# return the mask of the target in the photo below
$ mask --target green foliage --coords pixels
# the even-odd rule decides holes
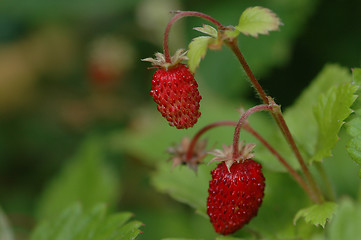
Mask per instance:
[[[314,113],[316,120],[318,124],[318,136],[314,155],[309,161],[322,161],[326,157],[330,157],[332,148],[334,147],[339,138],[338,133],[346,118],[352,113],[351,106],[358,96],[354,95],[356,91],[359,87],[351,83],[346,83],[336,86],[332,86],[326,94],[320,96],[318,104],[314,109]]]
[[[347,145],[346,147],[349,154],[354,161],[359,165],[361,165],[361,135],[358,135],[350,140]],[[361,178],[361,168],[359,171],[359,175]],[[355,124],[355,121],[353,121],[353,124]],[[361,122],[359,121],[358,122],[359,125]]]
[[[10,225],[5,214],[0,207],[0,239],[3,240],[14,240],[14,235]]]
[[[302,217],[308,223],[315,224],[313,225],[317,226],[321,225],[324,229],[326,222],[327,222],[331,220],[337,209],[337,204],[333,202],[325,202],[321,204],[317,204],[307,208],[299,210],[295,216],[294,220],[294,224],[296,224],[297,220]]]
[[[326,229],[328,238],[326,238],[332,240],[347,239],[358,239],[361,235],[361,205],[360,198],[358,202],[355,202],[349,198],[346,197],[341,201],[337,210],[335,216]]]
[[[324,157],[332,148],[337,140],[337,135],[344,120],[350,112],[349,108],[355,98],[354,93],[358,87],[351,84],[352,79],[348,69],[335,65],[326,65],[324,68],[306,89],[302,93],[296,101],[291,107],[287,108],[284,114],[285,119],[294,138],[303,155],[307,160],[312,159],[317,153],[317,159]],[[283,139],[277,128],[276,131],[270,139],[270,142],[279,142],[275,147],[288,162],[297,169],[299,167],[293,153],[289,150],[289,146]],[[263,152],[256,154],[266,158],[274,158],[268,153]],[[333,138],[321,144],[324,139],[329,137]],[[345,96],[345,101],[339,101]],[[332,117],[332,122],[327,118]]]
[[[198,169],[197,174],[192,170],[186,166],[179,166],[172,169],[170,164],[161,164],[157,172],[153,175],[152,180],[153,183],[156,188],[157,189],[162,192],[167,193],[175,199],[179,201],[187,204],[195,208],[197,212],[206,217],[208,217],[206,213],[206,200],[208,195],[208,191],[207,191],[210,178],[210,172],[214,167],[214,165],[201,165]]]
[[[106,208],[104,204],[97,205],[88,212],[83,209],[79,203],[67,208],[57,217],[50,221],[44,221],[36,227],[29,240],[58,240],[62,239],[73,240],[112,240],[114,239],[131,240],[136,238],[140,232],[139,227],[141,227],[142,223],[138,221],[134,221],[128,222],[132,215],[131,213],[121,213],[106,215]]]
[[[187,55],[188,59],[188,64],[190,71],[194,73],[196,68],[199,66],[201,60],[205,55],[207,51],[208,47],[208,44],[214,40],[214,38],[206,36],[199,36],[201,37],[194,38],[191,43],[190,43],[188,48],[189,48]]]
[[[260,34],[268,34],[270,31],[279,30],[279,26],[282,25],[281,21],[275,13],[270,10],[266,8],[260,7],[250,7],[245,10],[240,17],[238,25],[234,28],[240,32],[246,35],[250,35],[256,38]]]
[[[97,138],[93,137],[88,139],[87,139],[79,151],[64,167],[59,174],[49,185],[45,191],[40,201],[38,212],[38,216],[42,218],[54,216],[67,206],[77,201],[81,202],[86,210],[91,208],[96,204],[100,202],[105,202],[112,206],[119,195],[120,187],[113,171],[111,171],[104,161],[104,156],[102,142]]]
[[[356,114],[355,118],[348,122],[347,127],[347,131],[352,138],[349,142],[348,142],[346,147],[349,154],[354,161],[359,165],[361,165],[361,121],[360,112],[361,108],[360,104],[361,100],[358,100],[354,106]],[[360,86],[361,84],[361,69],[359,68],[353,70],[353,76],[354,82]],[[361,168],[359,171],[359,175],[361,178]],[[360,94],[360,91],[357,93]]]
[[[214,38],[217,38],[218,34],[217,29],[216,29],[213,27],[209,25],[204,24],[202,27],[198,27],[192,28],[195,30],[208,35]]]
[[[244,36],[243,34],[239,36],[239,45],[249,65],[258,79],[262,82],[273,67],[281,67],[289,61],[292,55],[292,50],[294,39],[298,37],[307,21],[318,5],[319,0],[296,0],[292,1],[268,0],[260,0],[256,5],[264,6],[275,11],[282,21],[286,24],[282,27],[282,31],[274,32],[268,36],[260,36],[256,39]],[[197,79],[201,81],[205,79],[205,85],[210,86],[212,90],[220,94],[225,98],[238,99],[249,95],[252,90],[249,86],[246,75],[239,69],[239,64],[235,59],[233,53],[224,48],[224,50],[215,52],[211,51],[207,54],[196,74]],[[192,2],[191,8],[196,9],[202,9],[203,12],[215,17],[224,24],[236,25],[240,15],[243,10],[256,3],[252,0],[246,0],[242,1],[236,0],[230,0],[215,4],[196,2]],[[194,26],[201,25],[205,21],[194,18],[192,22],[197,22]],[[233,34],[238,33],[234,37],[240,32],[233,30]],[[192,36],[192,32],[189,30],[188,35]],[[277,76],[273,81],[277,82]]]

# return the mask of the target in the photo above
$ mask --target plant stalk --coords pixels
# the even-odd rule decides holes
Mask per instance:
[[[243,127],[246,122],[247,118],[252,114],[259,111],[272,111],[272,107],[266,104],[261,104],[263,105],[258,105],[253,107],[249,109],[244,113],[243,113],[238,122],[235,129],[233,141],[233,159],[237,159],[239,155],[239,149],[238,149],[240,133],[241,128]]]
[[[316,203],[322,203],[323,199],[322,195],[314,179],[310,173],[289,130],[287,125],[284,119],[279,106],[273,102],[274,108],[271,112],[272,115],[282,132],[290,146],[296,157],[307,180],[311,186],[314,197]],[[270,101],[271,98],[267,96],[263,89],[255,77],[252,71],[248,65],[245,59],[238,46],[236,39],[226,40],[226,43],[231,49],[234,53],[238,59],[256,91],[262,100],[266,104],[271,104]]]
[[[295,180],[314,202],[312,191],[301,176],[294,170],[276,150],[254,129],[247,123],[243,125],[243,129],[249,132],[263,144],[280,162],[290,173]],[[218,121],[220,122],[215,122],[204,127],[196,133],[197,134],[193,137],[186,155],[186,161],[190,161],[192,157],[193,153],[195,147],[197,142],[202,135],[209,130],[221,126],[237,126],[239,122],[231,121]]]
[[[169,51],[169,47],[168,43],[169,35],[170,30],[174,22],[175,22],[181,18],[188,16],[193,16],[202,18],[209,21],[214,24],[219,28],[223,28],[223,25],[218,21],[210,16],[200,12],[192,11],[175,11],[176,15],[174,15],[170,21],[168,23],[165,30],[163,43],[165,59],[167,63],[171,63],[171,59]]]
[[[288,171],[295,180],[303,189],[305,191],[312,201],[317,202],[317,200],[314,195],[312,191],[301,176],[294,170],[278,152],[255,130],[248,124],[245,124],[243,128],[247,131],[249,132],[255,137],[273,154]]]

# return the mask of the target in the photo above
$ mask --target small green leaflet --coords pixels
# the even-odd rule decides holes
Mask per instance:
[[[31,235],[30,240],[56,240],[60,239],[75,240],[86,240],[90,239],[95,240],[111,240],[115,239],[132,240],[136,238],[141,231],[139,229],[142,225],[142,223],[138,221],[134,221],[128,222],[132,215],[133,214],[127,212],[108,215],[106,212],[105,204],[100,204],[96,206],[89,212],[84,211],[80,204],[75,204],[65,209],[58,217],[56,217],[49,221],[45,221],[36,227],[34,231]]]
[[[356,115],[356,117],[350,121],[347,125],[347,132],[353,137],[348,143],[346,147],[347,150],[352,159],[359,165],[361,165],[361,118],[359,114],[360,114],[360,100],[358,100],[355,105],[359,109],[355,109]],[[358,69],[353,69],[353,79],[355,83],[360,85],[361,83],[361,68],[356,68]],[[361,178],[361,170],[360,168],[359,175]],[[360,91],[358,91],[358,94],[360,94]]]
[[[238,25],[234,28],[240,32],[246,35],[250,35],[254,37],[258,37],[258,34],[268,34],[270,31],[279,30],[279,26],[283,24],[275,13],[268,9],[261,7],[257,6],[255,7],[251,7],[246,9],[242,14],[239,21]]]
[[[299,218],[303,217],[307,223],[309,223],[313,224],[317,226],[320,225],[324,228],[327,221],[331,220],[334,214],[337,209],[337,204],[333,202],[324,202],[326,203],[318,204],[314,205],[308,208],[303,209],[299,210],[293,220],[294,224],[296,224],[296,223]]]
[[[203,25],[202,27],[198,27],[192,28],[195,30],[208,35],[214,38],[217,38],[218,34],[217,30],[211,26],[209,25]]]
[[[315,161],[322,161],[323,158],[332,156],[331,151],[335,145],[339,138],[338,133],[346,118],[352,113],[351,106],[357,97],[355,93],[359,87],[350,82],[331,87],[326,94],[322,94],[319,99],[318,104],[314,108],[314,115],[316,119],[318,126],[318,136],[316,144],[315,154],[310,160],[310,162]]]
[[[214,38],[207,36],[199,36],[201,37],[194,38],[188,47],[189,49],[187,55],[188,59],[188,64],[190,71],[194,73],[196,68],[198,67],[202,58],[204,58],[205,54],[206,54],[209,43],[210,43],[215,40]]]

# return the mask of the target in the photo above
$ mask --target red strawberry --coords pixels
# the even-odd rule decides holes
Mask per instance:
[[[177,65],[168,70],[160,68],[157,70],[153,76],[152,85],[152,89],[150,93],[153,97],[154,101],[158,104],[157,108],[165,118],[169,121],[169,125],[177,127],[179,129],[192,127],[197,121],[201,114],[199,111],[199,104],[201,97],[197,88],[198,85],[193,76],[193,75],[185,65],[181,64],[177,64]]]
[[[170,126],[174,126],[180,129],[192,127],[198,120],[201,114],[199,111],[199,103],[201,99],[198,89],[198,85],[188,67],[180,63],[180,61],[185,59],[184,53],[180,49],[172,59],[172,63],[166,63],[163,54],[157,53],[155,59],[149,58],[142,60],[151,62],[159,69],[153,74],[152,89],[150,93],[153,97],[154,101],[158,104],[157,108],[164,118],[165,117],[168,121]]]
[[[228,168],[225,162],[220,162],[212,172],[212,179],[209,184],[209,195],[207,201],[207,213],[216,232],[226,235],[233,233],[244,226],[246,224],[256,215],[264,197],[265,179],[261,171],[262,165],[250,159],[246,159],[246,160],[233,163],[229,169]]]

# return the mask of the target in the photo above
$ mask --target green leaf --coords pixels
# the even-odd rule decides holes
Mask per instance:
[[[329,240],[350,239],[359,239],[361,235],[361,206],[360,202],[355,202],[348,198],[344,198],[340,203],[337,211],[336,212],[335,216],[327,227],[327,235]]]
[[[100,204],[94,207],[90,212],[84,211],[80,204],[75,204],[70,207],[66,208],[59,216],[54,218],[50,221],[45,221],[36,227],[31,235],[30,240],[56,240],[60,239],[75,240],[86,240],[91,239],[96,240],[129,239],[135,239],[140,232],[139,228],[142,224],[141,222],[135,221],[128,222],[132,214],[127,212],[108,215],[107,216],[105,204]]]
[[[307,223],[309,223],[313,224],[317,226],[320,225],[324,228],[327,221],[331,220],[337,209],[337,204],[333,202],[324,202],[326,203],[318,204],[314,205],[308,208],[303,209],[299,210],[293,220],[294,224],[296,224],[297,220],[302,217],[304,218]]]
[[[214,38],[217,38],[218,34],[217,29],[216,29],[213,27],[209,25],[203,25],[202,27],[198,27],[192,28],[195,30],[208,35]]]
[[[207,190],[208,188],[209,181],[211,178],[210,171],[215,168],[214,164],[208,165],[204,164],[198,167],[197,174],[192,170],[186,166],[178,166],[172,169],[171,164],[161,164],[158,170],[152,177],[152,182],[155,187],[160,191],[168,194],[178,201],[185,203],[195,208],[198,213],[206,217],[208,217],[206,213],[206,201],[208,194]]]
[[[326,157],[330,157],[332,148],[334,147],[339,138],[338,134],[342,125],[344,124],[344,120],[352,113],[351,106],[357,97],[355,93],[358,88],[358,86],[351,83],[346,83],[334,86],[326,93],[320,96],[317,107],[315,105],[314,112],[315,116],[318,126],[318,136],[316,144],[315,154],[310,160],[310,162],[315,161],[322,161]]]
[[[235,28],[240,32],[246,35],[250,35],[256,38],[260,34],[268,34],[270,31],[279,30],[279,26],[283,24],[275,13],[270,10],[266,8],[260,7],[251,7],[246,9],[242,14],[239,20],[238,24]]]
[[[346,146],[347,151],[350,156],[357,164],[361,166],[361,135],[357,135],[359,136],[356,136],[349,141]],[[361,170],[360,168],[359,176],[361,177]],[[357,123],[361,123],[360,119]]]
[[[214,38],[207,36],[199,36],[201,37],[194,38],[191,43],[190,43],[188,48],[189,48],[187,55],[188,59],[188,64],[190,71],[194,73],[196,68],[199,66],[201,60],[205,55],[207,51],[208,45],[208,44],[215,40]]]
[[[119,195],[119,187],[118,182],[113,171],[105,164],[101,140],[94,137],[87,140],[76,155],[67,163],[56,178],[49,184],[44,192],[39,204],[38,215],[40,218],[53,216],[70,204],[79,201],[82,203],[85,209],[89,209],[99,202],[105,202],[112,206]]]
[[[328,64],[323,69],[311,83],[301,94],[293,105],[285,110],[284,114],[285,120],[303,156],[307,159],[316,154],[317,147],[319,136],[319,125],[314,114],[314,109],[319,105],[317,101],[321,95],[329,96],[326,93],[336,91],[338,90],[330,90],[347,83],[352,83],[352,78],[348,69],[334,64]],[[284,141],[284,137],[280,134],[279,130],[275,128],[275,131],[268,140],[271,142],[277,142],[277,146],[274,146],[280,153],[294,168],[299,168],[299,165],[292,151],[290,151],[289,145]],[[264,158],[275,158],[262,147],[262,152],[256,154],[260,155]]]
[[[361,117],[360,113],[361,107],[361,99],[359,98],[358,98],[355,103],[352,107],[356,109],[355,110],[356,114],[354,118],[346,124],[346,128],[349,135],[352,137],[346,146],[347,151],[351,158],[359,165],[361,165]],[[355,68],[357,69],[353,69],[353,82],[359,86],[361,85],[361,69],[359,68]],[[361,168],[359,171],[359,175],[361,178]],[[361,93],[359,88],[358,95]]]
[[[350,136],[355,137],[359,136],[361,133],[361,118],[358,116],[357,116],[347,123],[347,131]]]
[[[0,209],[0,239],[3,240],[14,240],[14,235],[11,227],[4,212],[3,212],[1,208]]]

